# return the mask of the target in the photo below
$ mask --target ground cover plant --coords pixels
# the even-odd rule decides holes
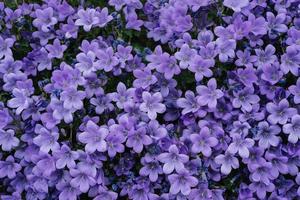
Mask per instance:
[[[55,200],[91,199],[96,200],[181,200],[287,200],[300,199],[300,81],[299,77],[300,59],[300,0],[63,0],[14,0],[0,1],[0,200]]]

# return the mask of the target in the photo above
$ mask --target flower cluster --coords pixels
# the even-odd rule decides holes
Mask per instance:
[[[52,0],[34,1],[28,3],[13,1],[0,4],[0,200],[37,200],[48,199],[71,200],[82,199],[105,200],[222,200],[228,199],[251,200],[257,199],[270,200],[285,200],[300,199],[300,0],[85,0]]]

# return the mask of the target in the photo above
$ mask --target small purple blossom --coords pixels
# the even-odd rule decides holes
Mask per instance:
[[[143,102],[140,106],[140,110],[147,113],[148,117],[152,120],[156,119],[157,115],[157,113],[164,113],[166,109],[165,105],[161,103],[162,101],[162,95],[159,93],[155,93],[152,95],[148,92],[143,92],[142,96],[143,100]]]
[[[296,85],[293,85],[288,88],[290,92],[294,95],[294,98],[293,99],[295,104],[299,104],[300,102],[300,80],[299,77],[296,83]]]
[[[254,145],[254,140],[253,140],[249,138],[244,138],[240,135],[239,134],[235,134],[232,136],[233,140],[232,143],[229,145],[227,151],[232,154],[238,153],[242,158],[246,158],[249,157],[249,148],[253,147]]]
[[[60,41],[57,39],[55,39],[52,45],[46,45],[46,47],[45,47],[49,53],[48,52],[48,57],[49,59],[54,58],[62,59],[61,58],[63,57],[63,53],[67,48],[67,46],[65,45],[61,45]]]
[[[258,143],[260,147],[265,149],[271,147],[269,146],[274,146],[274,147],[278,146],[278,145],[280,141],[279,137],[277,135],[280,133],[281,129],[279,126],[275,125],[269,125],[268,122],[264,121],[258,123],[258,130],[255,140],[258,140]]]
[[[226,175],[230,173],[232,169],[237,169],[239,167],[239,163],[238,159],[228,152],[225,152],[225,156],[224,154],[219,155],[216,157],[215,158],[215,162],[220,165],[221,165],[221,172]]]
[[[170,152],[168,153],[163,153],[158,156],[158,160],[163,163],[164,163],[163,167],[163,171],[165,174],[169,174],[173,172],[175,168],[176,172],[180,172],[180,170],[184,169],[184,163],[188,162],[189,158],[187,155],[179,153],[179,151],[176,145],[171,145],[168,150]]]
[[[128,138],[126,142],[126,146],[129,147],[133,148],[133,150],[137,153],[141,153],[142,149],[143,151],[143,146],[149,145],[152,143],[152,139],[146,134],[146,130],[144,127],[140,127],[140,128],[136,130],[132,130],[132,131],[128,133]]]
[[[186,195],[190,194],[191,190],[191,187],[195,187],[198,183],[198,180],[194,177],[190,175],[189,174],[186,170],[182,169],[177,174],[173,174],[168,176],[168,180],[171,182],[170,193],[172,194],[176,194],[180,192],[184,195]]]
[[[151,85],[155,84],[157,81],[157,80],[156,76],[152,75],[151,70],[147,69],[143,70],[138,69],[133,71],[134,76],[138,79],[136,79],[134,80],[133,85],[136,87],[143,87],[141,88],[145,89]]]
[[[2,148],[3,151],[10,151],[14,148],[18,146],[20,141],[19,140],[19,139],[15,137],[15,131],[10,129],[5,131],[1,129],[0,130],[0,144]]]
[[[57,18],[52,15],[54,15],[54,11],[52,7],[49,7],[42,10],[43,9],[37,9],[35,13],[36,17],[37,18],[33,20],[33,25],[38,28],[42,30],[44,32],[48,32],[51,30],[52,26],[56,24],[58,22]]]
[[[266,107],[267,111],[271,114],[268,117],[268,121],[272,124],[277,124],[277,123],[281,124],[285,124],[289,118],[296,114],[297,112],[298,111],[294,108],[289,108],[289,103],[286,99],[282,99],[278,104],[271,103],[271,102],[266,105]]]
[[[208,157],[211,155],[212,151],[211,147],[215,147],[218,143],[218,140],[213,136],[211,136],[211,134],[208,128],[207,127],[203,127],[200,132],[199,134],[192,134],[190,137],[191,140],[193,144],[191,149],[193,153],[199,153],[201,152],[204,156]]]
[[[70,182],[71,186],[72,186],[78,189],[82,192],[87,192],[91,186],[95,185],[96,183],[95,179],[96,175],[96,168],[92,167],[91,167],[85,163],[78,163],[76,168],[71,169],[70,171],[70,175],[73,177],[71,181]]]
[[[85,10],[84,9],[80,9],[77,14],[79,18],[75,21],[75,25],[78,26],[83,26],[83,28],[86,32],[90,31],[92,27],[99,23],[99,19],[96,15],[97,11],[95,9],[91,9],[89,8]]]
[[[15,160],[13,156],[8,156],[4,162],[4,160],[0,160],[0,178],[6,177],[6,175],[9,179],[13,179],[16,175],[16,173],[22,169],[21,165],[17,163],[15,163]]]
[[[223,5],[230,8],[236,12],[240,12],[243,7],[244,9],[244,7],[248,6],[249,2],[249,0],[233,1],[235,0],[225,0],[223,3]]]
[[[221,98],[223,96],[223,92],[221,90],[217,89],[217,84],[215,79],[213,78],[208,81],[207,86],[202,86],[204,85],[197,86],[197,91],[199,95],[198,102],[201,105],[208,105],[209,108],[215,108],[217,104],[217,100]]]
[[[84,132],[79,134],[78,137],[79,141],[85,144],[85,150],[91,153],[95,152],[96,150],[100,152],[103,152],[107,150],[107,143],[105,139],[107,136],[109,132],[107,128],[103,127],[100,127],[92,121],[91,120],[87,122],[86,129]]]
[[[35,129],[35,131],[38,135],[33,139],[33,143],[39,146],[41,152],[47,153],[51,150],[52,152],[58,150],[59,148],[59,144],[57,141],[59,137],[59,136],[58,132],[54,131],[47,130],[47,129],[40,125],[37,125]]]
[[[64,108],[69,109],[73,109],[77,110],[82,108],[83,107],[83,103],[82,101],[85,97],[85,93],[82,91],[78,91],[74,88],[71,88],[61,93],[61,97],[60,100],[64,102],[63,103]]]
[[[287,134],[288,134],[288,141],[295,144],[295,142],[296,144],[299,138],[300,140],[300,115],[296,114],[297,115],[293,115],[291,119],[291,123],[287,123],[283,125],[283,132]]]

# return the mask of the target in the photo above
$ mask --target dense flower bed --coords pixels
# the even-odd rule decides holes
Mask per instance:
[[[72,200],[81,199],[108,200],[124,199],[137,200],[252,200],[257,199],[280,200],[300,199],[300,77],[300,0],[95,0],[39,0],[27,2],[9,1],[0,4],[0,200],[25,200],[46,199]]]

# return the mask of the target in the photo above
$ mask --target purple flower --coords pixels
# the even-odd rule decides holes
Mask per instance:
[[[19,145],[19,139],[15,137],[15,131],[11,129],[5,131],[1,129],[0,130],[0,145],[2,146],[2,150],[5,151],[11,151],[11,150]]]
[[[75,67],[81,71],[85,77],[86,76],[90,74],[90,73],[96,71],[97,68],[99,63],[96,60],[95,62],[96,55],[91,51],[90,51],[85,54],[86,53],[80,53],[76,56],[76,60],[79,62],[76,64],[75,63]]]
[[[141,31],[141,26],[143,25],[143,21],[138,19],[138,17],[136,13],[135,12],[131,12],[127,14],[126,19],[127,23],[126,24],[126,29],[133,29],[139,31]]]
[[[93,121],[89,120],[86,125],[86,129],[82,134],[81,132],[78,136],[79,141],[85,144],[85,150],[90,153],[92,153],[96,151],[96,150],[100,152],[105,152],[107,149],[107,143],[105,139],[109,133],[108,129],[104,127],[100,127],[96,124]]]
[[[191,112],[194,113],[196,113],[200,108],[200,106],[193,92],[188,90],[185,94],[185,98],[180,98],[176,100],[177,105],[181,108],[183,108],[182,113],[184,115]]]
[[[300,184],[300,174],[297,174],[296,181],[297,184]],[[299,196],[300,192],[300,187],[298,187],[297,193]]]
[[[42,10],[43,9],[38,9],[35,11],[36,19],[33,20],[33,25],[38,28],[42,30],[44,32],[49,32],[54,25],[58,22],[57,18],[53,16],[54,14],[53,8],[51,7],[49,7]]]
[[[249,170],[251,173],[250,178],[255,182],[262,182],[268,185],[272,182],[270,181],[273,180],[276,178],[276,171],[274,170],[272,170],[272,164],[269,162],[264,161],[264,162],[251,165],[251,166],[249,169]]]
[[[118,58],[120,62],[121,68],[124,68],[126,64],[126,61],[132,60],[133,59],[133,55],[131,54],[132,48],[131,46],[123,47],[125,46],[119,45],[117,47],[117,51],[116,55]]]
[[[290,92],[294,95],[294,98],[293,99],[295,104],[299,104],[300,102],[300,78],[298,78],[296,84],[297,85],[293,85],[288,88]]]
[[[278,33],[282,33],[287,32],[288,28],[284,23],[285,19],[286,19],[286,15],[285,13],[281,13],[276,16],[271,12],[267,12],[266,17],[267,15],[268,26],[269,30],[269,34],[268,34],[271,39],[273,39],[277,37]]]
[[[91,8],[87,8],[86,10],[82,9],[79,10],[78,13],[77,12],[79,18],[75,21],[75,25],[78,26],[83,26],[83,28],[86,32],[90,31],[92,27],[99,23],[99,19],[96,14],[97,14],[97,12],[96,10]]]
[[[104,8],[99,12],[97,12],[95,13],[98,19],[98,21],[97,26],[98,26],[102,28],[102,27],[107,26],[105,25],[113,19],[113,17],[112,16],[108,14],[108,8],[104,7],[106,8]]]
[[[125,148],[123,144],[124,143],[126,139],[122,134],[118,133],[114,133],[111,131],[115,131],[113,127],[110,131],[110,134],[106,137],[107,147],[108,155],[111,157],[115,157],[116,153],[123,153],[125,150]]]
[[[169,80],[169,79],[173,78],[174,75],[178,75],[181,71],[180,68],[177,64],[176,58],[174,56],[170,56],[167,54],[163,54],[160,59],[161,59],[161,63],[157,66],[157,71],[164,74],[164,77]]]
[[[0,160],[0,178],[9,177],[7,178],[12,179],[16,177],[16,172],[19,172],[22,168],[20,164],[16,163],[15,164],[15,160],[13,156],[9,155],[6,159],[4,162],[4,160]]]
[[[249,13],[248,20],[251,24],[251,33],[252,33],[256,36],[261,35],[265,35],[267,32],[267,23],[264,17],[260,17],[256,18],[252,13],[250,15]]]
[[[271,103],[267,103],[266,108],[267,110],[270,114],[267,119],[272,124],[278,124],[276,123],[282,124],[282,125],[286,123],[289,118],[296,114],[297,114],[297,110],[294,108],[289,108],[289,103],[286,99],[282,99],[278,104]]]
[[[183,44],[185,45],[182,45],[180,51],[175,53],[175,58],[180,61],[179,66],[183,69],[185,69],[190,65],[191,61],[196,54],[196,51],[194,49],[190,49],[188,45],[187,44]]]
[[[300,52],[299,48],[298,48],[294,45],[292,46],[288,46],[286,49],[286,53],[281,56],[281,70],[286,74],[290,71],[293,75],[298,76],[298,72],[300,65],[300,57],[299,59]]]
[[[100,190],[99,188],[99,192],[98,195],[93,199],[96,200],[117,200],[118,196],[118,194],[116,193],[103,188],[101,188]]]
[[[196,55],[192,60],[189,67],[187,68],[191,71],[195,73],[195,77],[196,81],[200,81],[204,78],[202,77],[210,77],[214,74],[213,73],[209,68],[215,64],[211,62],[211,61],[207,59],[203,59],[202,57]]]
[[[257,195],[260,199],[264,199],[266,197],[266,193],[269,192],[270,192],[274,191],[275,187],[276,186],[272,183],[268,184],[266,184],[262,182],[252,182],[249,187],[252,191],[255,191]]]
[[[122,10],[121,9],[125,4],[125,0],[109,0],[109,5],[114,6],[116,11]]]
[[[178,148],[175,146],[177,145],[171,145],[168,150],[170,152],[168,153],[163,153],[158,156],[158,160],[163,163],[164,163],[163,170],[164,174],[168,174],[172,173],[176,168],[176,172],[180,172],[183,168],[184,170],[184,163],[187,163],[189,159],[189,157],[188,156],[184,154],[180,154]]]
[[[85,93],[82,91],[78,91],[74,88],[71,88],[64,91],[63,92],[62,91],[60,100],[64,102],[63,103],[64,108],[69,109],[79,110],[80,109],[83,107],[83,103],[82,101],[85,97]]]
[[[53,45],[46,45],[46,47],[45,47],[49,53],[48,52],[48,57],[49,59],[54,58],[56,58],[61,59],[63,56],[64,51],[68,48],[67,47],[66,45],[61,45],[60,41],[57,39],[55,39],[53,43]]]
[[[217,105],[217,100],[221,98],[224,95],[222,91],[218,89],[217,88],[217,84],[215,79],[213,78],[208,81],[207,86],[200,85],[196,88],[199,95],[198,99],[198,103],[201,105],[208,105],[209,108],[215,108]]]
[[[33,169],[33,170],[36,174],[40,174],[46,178],[46,177],[50,177],[52,173],[56,170],[55,163],[55,159],[49,154],[41,154],[41,156],[35,161],[37,162]],[[48,192],[48,188],[47,186],[43,189],[40,190],[45,190],[43,191]],[[43,186],[40,187],[43,188]]]
[[[253,147],[254,145],[254,140],[253,140],[250,138],[245,138],[238,134],[235,134],[231,137],[233,138],[232,142],[228,147],[227,151],[231,154],[234,154],[238,152],[239,155],[243,158],[248,158],[249,156],[249,148]]]
[[[45,0],[38,3],[23,3],[10,6],[6,3],[0,2],[0,175],[0,199],[18,200],[23,199],[48,199],[71,200],[86,198],[101,200],[131,199],[138,200],[221,200],[227,198],[234,198],[242,200],[267,199],[298,199],[300,195],[299,183],[300,150],[300,77],[300,24],[298,0],[146,0],[126,0],[90,1]]]
[[[130,199],[137,200],[148,200],[148,195],[150,191],[149,190],[149,186],[146,182],[145,184],[136,184],[131,187],[128,195]]]
[[[230,8],[236,12],[241,12],[241,9],[247,6],[248,6],[249,2],[249,0],[243,0],[239,1],[231,0],[224,0],[223,5]]]
[[[79,29],[75,24],[74,20],[70,17],[68,17],[67,22],[67,24],[62,25],[62,28],[61,28],[64,33],[65,33],[65,37],[68,38],[72,38],[76,39],[78,36],[78,29]]]
[[[155,140],[159,140],[167,136],[168,134],[168,133],[165,127],[162,126],[158,123],[159,122],[155,120],[151,120],[148,124],[146,128],[147,130],[148,135]]]
[[[98,68],[100,69],[104,69],[105,73],[106,72],[112,71],[113,67],[114,67],[119,64],[119,62],[118,58],[114,55],[114,52],[112,47],[109,47],[109,48],[102,50],[98,50],[96,53],[97,58],[99,59]]]
[[[296,114],[297,115],[292,116],[291,121],[291,123],[287,123],[283,125],[283,132],[287,134],[288,134],[288,141],[294,144],[296,144],[298,140],[299,138],[300,140],[300,115]]]
[[[161,103],[162,101],[162,96],[159,92],[155,93],[152,95],[148,92],[144,91],[142,94],[143,103],[141,103],[140,107],[139,107],[141,111],[146,112],[149,118],[152,120],[156,119],[157,115],[157,113],[164,113],[166,109],[165,105]]]
[[[7,57],[12,57],[12,52],[10,48],[13,47],[14,41],[12,38],[8,38],[4,39],[4,38],[0,36],[0,59],[4,58],[2,57],[9,58]]]
[[[133,86],[137,88],[140,87],[144,89],[145,89],[151,85],[155,84],[157,81],[157,80],[156,76],[152,75],[151,70],[147,68],[146,68],[143,70],[137,69],[133,71],[133,73],[136,78],[133,83]]]
[[[274,46],[269,44],[269,45],[266,46],[265,50],[259,49],[255,49],[255,51],[257,58],[255,63],[254,64],[259,67],[268,64],[273,64],[277,59],[276,55],[274,55],[275,51],[276,51]]]
[[[128,133],[128,137],[126,142],[126,146],[132,148],[137,153],[141,153],[143,149],[143,146],[149,145],[152,143],[152,139],[146,134],[146,130],[145,127],[141,127],[136,130],[132,130]]]
[[[265,155],[266,159],[270,162],[272,163],[272,170],[276,171],[273,173],[276,178],[278,177],[280,173],[283,174],[287,174],[288,172],[288,168],[287,164],[288,158],[285,156],[279,154],[275,152],[267,151]]]
[[[278,146],[278,145],[280,141],[279,137],[277,135],[281,132],[281,128],[279,126],[275,125],[270,125],[265,121],[263,121],[258,123],[258,130],[256,135],[254,139],[259,141],[258,143],[260,147],[265,149],[271,147],[269,146],[274,146],[274,147]]]
[[[170,193],[175,195],[176,194],[180,192],[184,195],[189,195],[191,191],[191,188],[196,186],[198,183],[198,182],[197,178],[194,177],[189,174],[187,170],[183,169],[176,173],[178,174],[173,174],[168,176],[168,180],[170,181],[171,185],[170,189]]]
[[[268,64],[269,65],[265,65],[262,67],[263,73],[261,76],[262,79],[266,81],[267,81],[273,85],[277,83],[283,76],[283,72],[280,70],[279,65],[280,64],[276,64],[272,65]]]
[[[68,175],[63,180],[57,183],[56,187],[60,192],[59,196],[59,200],[75,200],[80,193],[81,193],[80,190],[79,190],[71,185],[70,183],[71,177],[72,176]]]
[[[14,98],[10,99],[7,104],[10,108],[16,108],[16,114],[19,115],[23,110],[28,108],[32,101],[32,99],[28,97],[28,92],[24,89],[22,89],[14,88],[12,92]]]
[[[228,39],[218,38],[216,41],[217,47],[219,51],[219,60],[222,62],[227,62],[229,58],[233,58],[235,57],[235,53],[234,51],[236,47],[236,41],[232,39]]]
[[[80,190],[80,191],[84,193],[88,191],[90,187],[95,185],[96,183],[95,179],[96,175],[96,168],[81,162],[82,163],[78,163],[76,168],[70,169],[70,175],[73,177],[71,181],[70,182],[71,186],[72,186]]]
[[[21,68],[22,66],[22,62],[20,61],[16,61],[11,57],[5,57],[0,64],[0,73],[5,74],[13,73],[17,73]]]
[[[156,157],[152,156],[148,154],[147,154],[142,158],[141,162],[143,165],[144,166],[140,169],[139,174],[143,176],[149,176],[150,181],[155,182],[157,181],[159,174],[161,174],[163,173],[162,168],[159,163]]]
[[[155,77],[157,78],[157,83],[154,85],[157,86],[159,88],[160,92],[164,98],[170,94],[170,90],[172,90],[176,87],[177,83],[177,81],[173,79],[165,79],[165,78],[162,74],[158,73],[155,73]]]
[[[239,50],[238,50],[236,54],[238,58],[235,62],[235,63],[237,66],[241,66],[252,67],[254,62],[258,59],[256,58],[258,57],[251,55],[250,51],[246,50],[243,52]]]
[[[253,94],[254,90],[253,87],[247,87],[242,90],[238,92],[233,92],[235,97],[232,102],[232,104],[234,108],[238,108],[242,107],[242,109],[247,110],[245,111],[249,112],[252,110],[252,106],[260,101],[259,97],[257,95]]]
[[[204,156],[208,157],[211,155],[212,151],[211,147],[214,147],[218,144],[218,140],[213,136],[211,136],[211,134],[208,128],[206,127],[202,127],[200,133],[198,134],[191,134],[190,138],[193,144],[191,148],[192,152],[197,154],[201,152]]]
[[[62,145],[60,149],[53,152],[54,157],[56,157],[57,158],[56,163],[56,168],[58,169],[62,169],[66,166],[71,169],[76,167],[75,159],[76,161],[79,157],[79,153],[75,151],[73,151],[66,145]]]
[[[98,92],[100,93],[97,93],[95,98],[91,98],[90,101],[91,104],[95,106],[96,106],[96,108],[95,110],[97,114],[101,114],[106,111],[112,111],[114,108],[113,104],[111,102],[111,97],[102,93],[103,92]]]
[[[56,98],[52,98],[51,100],[51,104],[50,102],[49,107],[53,110],[52,115],[51,117],[55,120],[53,121],[59,121],[63,119],[66,123],[69,123],[73,121],[73,117],[72,113],[75,111],[72,109],[66,109],[63,104],[64,104],[64,102],[59,100]]]
[[[37,125],[35,129],[35,131],[38,135],[33,139],[33,143],[39,146],[41,152],[47,153],[51,150],[52,152],[58,150],[60,146],[58,142],[57,141],[59,137],[59,136],[58,132],[54,131],[50,131],[40,125]]]
[[[128,103],[127,102],[132,100],[133,96],[134,96],[135,88],[131,88],[127,90],[127,89],[124,83],[120,82],[119,82],[117,86],[117,92],[111,94],[111,97],[112,101],[116,102],[117,107],[121,109],[124,108],[124,103]]]
[[[6,126],[13,121],[12,117],[11,117],[7,108],[1,108],[2,106],[0,102],[0,129],[2,129]]]
[[[233,155],[230,153],[226,151],[225,154],[221,154],[215,157],[215,159],[214,159],[217,164],[221,165],[221,172],[226,175],[227,175],[231,172],[232,168],[235,169],[237,169],[239,166],[239,162],[237,158]]]

